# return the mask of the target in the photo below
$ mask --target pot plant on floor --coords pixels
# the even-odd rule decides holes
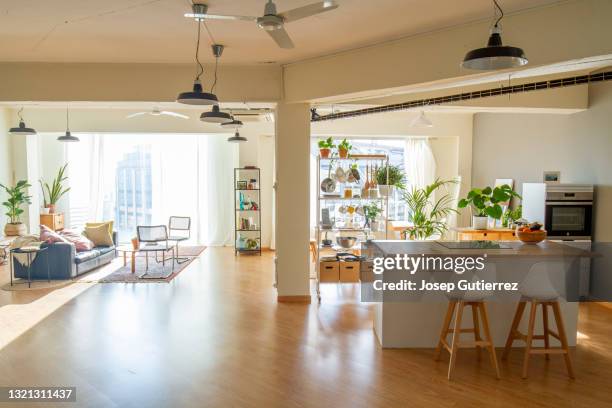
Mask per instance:
[[[406,237],[412,240],[418,240],[439,239],[448,231],[447,219],[450,214],[458,212],[452,207],[453,201],[452,195],[448,191],[448,187],[452,184],[456,184],[457,180],[446,180],[436,179],[433,183],[423,188],[415,188],[404,193],[402,199],[407,205],[409,214],[408,221],[413,225],[405,231]],[[441,193],[437,191],[441,189],[447,189],[446,193]]]
[[[348,139],[344,139],[338,146],[338,154],[340,158],[348,158],[351,148],[352,150],[352,145],[346,140]]]
[[[375,180],[381,195],[386,196],[391,196],[395,187],[401,190],[405,189],[405,174],[399,166],[391,165],[387,166],[383,166],[377,169],[375,175]]]
[[[326,159],[330,157],[332,149],[336,147],[331,137],[328,138],[324,140],[319,140],[318,144],[320,155],[321,158]]]
[[[503,210],[501,204],[508,202],[514,197],[520,198],[520,195],[513,190],[509,185],[505,184],[494,188],[488,186],[483,189],[474,188],[468,194],[466,198],[460,200],[458,204],[458,208],[465,208],[470,205],[473,211],[472,222],[473,229],[487,229],[488,225],[488,217],[498,220],[503,216]]]
[[[58,173],[50,185],[42,180],[39,180],[43,195],[44,207],[49,209],[49,214],[54,214],[58,202],[70,189],[70,187],[65,187],[64,185],[68,178],[65,174],[68,165],[67,163],[58,169]]]
[[[6,192],[8,195],[8,199],[1,204],[8,209],[6,215],[9,219],[9,221],[4,228],[4,234],[7,236],[15,236],[27,234],[27,228],[21,221],[21,216],[24,211],[21,207],[27,204],[31,204],[31,196],[27,195],[26,191],[31,185],[25,180],[20,180],[13,188],[0,184],[0,185]]]

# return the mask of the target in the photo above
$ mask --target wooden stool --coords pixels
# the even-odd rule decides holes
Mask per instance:
[[[474,301],[450,300],[437,347],[435,351],[435,360],[439,362],[442,346],[450,353],[450,357],[448,373],[448,380],[452,379],[454,369],[459,348],[476,347],[478,350],[480,347],[488,349],[492,366],[495,370],[496,378],[500,378],[495,349],[493,345],[493,341],[490,333],[488,317],[484,301]],[[463,312],[466,306],[471,306],[473,324],[473,328],[461,328]],[[474,342],[461,342],[460,337],[461,333],[474,333]],[[452,341],[449,345],[446,339],[449,333],[453,333]],[[455,309],[456,309],[455,319],[453,328],[451,328],[451,323]],[[480,323],[482,323],[483,334],[485,338],[481,338]]]
[[[564,356],[569,377],[573,379],[575,378],[573,369],[569,353],[569,349],[563,320],[558,300],[542,300],[532,299],[530,300],[521,300],[518,305],[506,343],[504,351],[502,355],[502,360],[506,360],[513,344],[514,340],[521,340],[526,342],[523,365],[522,378],[527,378],[530,354],[544,354],[547,360],[550,354],[563,354]],[[527,335],[521,333],[518,329],[527,302],[531,303]],[[537,306],[541,304],[543,323],[543,335],[534,335]],[[558,332],[554,332],[549,328],[548,319],[548,305],[552,308],[556,322]],[[550,335],[560,341],[561,347],[550,347]],[[544,347],[532,347],[533,340],[544,340]]]

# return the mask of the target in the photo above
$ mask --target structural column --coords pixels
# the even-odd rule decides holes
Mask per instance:
[[[277,106],[275,123],[276,127],[276,254],[276,281],[279,301],[287,301],[310,302],[309,255],[309,242],[310,238],[309,227],[309,195],[310,113],[308,104],[285,104],[281,102]]]

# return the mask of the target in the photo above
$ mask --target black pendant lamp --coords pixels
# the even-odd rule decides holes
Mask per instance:
[[[69,129],[69,110],[67,105],[66,112],[66,131],[65,135],[60,136],[57,140],[63,142],[78,142],[81,140],[77,137],[72,135]]]
[[[527,64],[528,60],[523,50],[519,47],[507,46],[503,46],[501,35],[502,30],[499,24],[504,16],[503,11],[496,0],[493,0],[494,6],[500,13],[499,17],[492,28],[487,47],[475,49],[467,53],[462,63],[462,67],[475,70],[496,70],[512,68],[523,66]]]
[[[226,140],[231,143],[240,143],[247,142],[247,138],[239,135],[238,129],[237,131],[236,129],[235,135],[231,137],[230,137]]]
[[[221,124],[222,128],[227,129],[238,129],[242,127],[243,127],[243,122],[239,120],[235,119],[232,115],[232,121],[224,123]]]
[[[36,135],[37,133],[35,129],[27,127],[23,119],[22,114],[23,108],[20,108],[19,112],[18,110],[19,122],[18,127],[13,127],[9,129],[9,133],[13,135]]]
[[[221,111],[218,104],[213,106],[212,111],[202,113],[200,117],[201,121],[209,123],[225,124],[233,121],[233,117],[228,113]],[[213,84],[211,88],[211,93],[214,93],[215,88],[217,83],[217,79],[218,61],[224,49],[223,45],[213,44],[212,46],[212,50],[215,57],[215,62],[214,79]]]
[[[218,97],[213,93],[204,92],[200,79],[200,78],[204,71],[203,66],[199,60],[199,51],[201,31],[201,21],[197,21],[198,28],[197,33],[197,38],[195,58],[196,62],[197,72],[192,91],[180,93],[177,98],[177,102],[190,105],[218,105]]]

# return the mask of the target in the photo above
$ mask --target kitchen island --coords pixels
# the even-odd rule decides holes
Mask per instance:
[[[448,303],[449,292],[437,290],[416,290],[410,293],[406,291],[375,291],[373,283],[377,279],[379,290],[382,283],[393,283],[413,281],[416,288],[428,283],[429,287],[442,281],[478,281],[503,282],[517,286],[520,290],[510,290],[493,294],[487,302],[491,333],[495,346],[500,347],[504,345],[521,294],[520,288],[533,273],[532,267],[537,264],[550,266],[561,270],[548,273],[560,294],[561,308],[569,344],[576,345],[578,314],[578,294],[577,272],[579,260],[593,256],[590,252],[547,241],[533,246],[519,242],[491,242],[484,244],[454,241],[443,242],[433,241],[371,241],[364,250],[373,264],[378,259],[433,258],[449,259],[482,258],[488,272],[494,271],[493,277],[481,279],[474,274],[466,273],[460,275],[452,271],[421,268],[413,274],[407,273],[405,269],[387,268],[380,274],[370,273],[367,278],[362,272],[362,301],[376,301],[374,320],[374,331],[383,348],[434,348],[437,344]],[[538,314],[537,332],[542,330],[542,317]],[[471,327],[471,319],[463,319],[463,327]],[[522,319],[521,328],[525,329],[527,319]]]

